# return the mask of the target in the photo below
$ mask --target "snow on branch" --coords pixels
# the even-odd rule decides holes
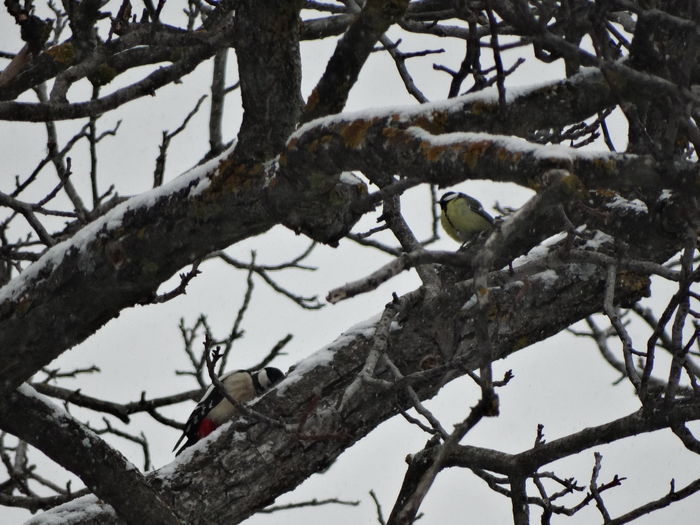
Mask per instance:
[[[179,510],[184,518],[196,515],[199,521],[238,522],[268,504],[270,498],[288,491],[314,472],[324,469],[347,448],[391,416],[414,405],[415,397],[407,395],[405,386],[410,385],[419,400],[431,397],[449,380],[481,365],[485,357],[474,335],[474,303],[468,301],[473,292],[456,287],[441,291],[438,309],[433,296],[418,293],[405,307],[407,312],[383,330],[384,339],[378,347],[374,340],[378,325],[377,317],[343,334],[332,344],[298,364],[285,380],[255,403],[255,410],[284,421],[285,427],[271,426],[262,421],[234,422],[225,426],[171,464],[148,476],[149,481],[166,499],[184,504]],[[594,268],[579,272],[575,263],[548,270],[559,277],[547,280],[546,286],[505,286],[491,291],[490,304],[502,315],[489,321],[488,329],[497,353],[487,359],[501,358],[561,330],[582,315],[599,310],[604,292],[605,271]],[[352,387],[373,349],[380,357],[370,367],[376,381],[364,382],[362,389]],[[454,330],[454,345],[437,342],[434,334]],[[640,290],[633,288],[628,290],[617,289],[618,299],[628,293],[637,298]],[[224,473],[235,472],[235,483],[220,482]],[[236,506],[214,504],[214,502],[236,500]],[[106,512],[102,516],[105,524],[115,523]],[[382,365],[381,354],[389,359],[393,366]],[[261,490],[249,491],[252,482]],[[575,304],[576,308],[561,308],[565,304]],[[352,400],[343,406],[344,397]],[[280,467],[271,470],[271,462]],[[508,317],[509,323],[499,322]]]
[[[0,424],[3,429],[28,442],[58,463],[74,473],[102,499],[111,504],[119,515],[128,522],[156,525],[171,525],[182,523],[149,485],[137,468],[90,430],[29,386],[23,385],[10,395],[2,404],[0,412]]]

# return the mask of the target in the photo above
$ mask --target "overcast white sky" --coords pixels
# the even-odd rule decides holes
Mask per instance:
[[[116,401],[134,401],[144,389],[149,397],[170,394],[195,386],[191,380],[174,375],[174,370],[188,367],[178,331],[179,318],[191,325],[200,313],[206,314],[218,337],[229,330],[245,291],[245,275],[215,262],[206,263],[186,294],[165,305],[131,308],[77,348],[63,354],[50,366],[70,368],[98,364],[103,373],[61,384],[81,388],[83,392]],[[516,377],[501,393],[501,417],[483,421],[463,442],[515,452],[532,446],[538,422],[544,424],[548,440],[625,415],[638,407],[627,384],[612,386],[618,377],[589,342],[561,334],[496,364],[496,375],[512,369]],[[358,507],[329,506],[254,517],[246,522],[252,525],[332,522],[338,524],[375,523],[375,508],[367,492],[373,488],[388,515],[405,471],[404,457],[421,449],[428,437],[399,417],[392,419],[356,445],[325,473],[314,476],[293,493],[281,497],[277,503],[334,497],[362,501]],[[405,274],[373,292],[318,311],[304,311],[273,293],[259,278],[244,325],[245,338],[236,343],[230,368],[245,368],[258,361],[283,335],[294,333],[286,354],[274,364],[283,370],[330,342],[351,326],[380,311],[393,292],[404,293],[419,283],[414,274]],[[135,101],[99,120],[102,130],[123,119],[118,136],[100,143],[100,173],[124,195],[149,190],[162,130],[176,128],[200,95],[209,91],[211,64],[206,62],[180,84],[159,90],[157,96]],[[659,434],[596,449],[604,454],[602,479],[611,479],[615,473],[628,478],[621,487],[605,495],[614,516],[664,493],[672,476],[679,487],[696,478],[700,463],[697,456],[685,452],[675,438]],[[508,523],[511,519],[510,502],[494,493],[468,471],[453,469],[443,472],[421,508],[424,524],[470,522],[486,525]],[[308,262],[320,269],[315,272],[288,271],[277,279],[297,293],[324,297],[329,289],[367,274],[387,260],[381,255],[343,240],[338,249],[319,247]],[[42,126],[0,122],[1,190],[12,187],[15,175],[25,176],[46,151]],[[373,54],[350,98],[347,110],[411,103],[387,54]],[[308,241],[281,227],[229,249],[229,254],[245,260],[256,249],[258,263],[275,263],[302,252]],[[197,162],[207,146],[206,111],[203,107],[186,132],[175,139],[168,154],[167,181]],[[470,379],[459,379],[428,404],[448,427],[463,418],[479,396]],[[532,192],[511,185],[472,180],[455,188],[477,196],[488,209],[496,203],[514,207],[522,205]],[[446,96],[448,78],[437,84],[430,68],[435,61],[457,68],[462,58],[461,43],[443,55],[416,59],[408,67],[422,66],[424,73],[416,75],[419,86],[433,101]],[[171,449],[179,434],[139,415],[133,418],[151,439],[152,462],[157,469],[173,460]],[[333,49],[332,40],[303,44],[304,96],[309,94]],[[419,188],[404,194],[401,205],[418,236],[427,237],[430,226],[427,189]],[[637,523],[696,523],[699,504],[697,496]],[[563,477],[576,477],[581,485],[588,484],[593,461],[593,450],[550,467]],[[538,84],[561,73],[561,64],[547,66],[531,61],[517,73],[516,85]],[[0,51],[17,51],[15,26],[4,10],[0,16]],[[240,121],[237,93],[229,98],[224,138],[234,138]],[[89,185],[81,148],[72,153],[74,179],[84,191]],[[115,437],[106,437],[137,465],[143,464],[140,449]],[[0,507],[0,523],[22,523],[28,512]],[[596,509],[592,505],[565,523],[584,524],[600,521]],[[404,40],[403,51],[446,46],[443,41]],[[163,412],[182,421],[190,414],[191,402]],[[83,121],[61,124],[60,140],[66,141]],[[43,473],[55,472],[57,468],[33,454]],[[373,228],[375,216],[368,216],[356,230]],[[101,426],[95,414],[74,410],[75,415],[88,415],[96,425]],[[440,241],[439,248],[457,249],[449,239]],[[45,171],[46,185],[54,184],[55,173]],[[69,97],[76,100],[81,93],[72,90]],[[237,79],[231,63],[229,80]]]

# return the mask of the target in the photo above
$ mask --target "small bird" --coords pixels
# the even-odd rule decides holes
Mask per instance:
[[[207,390],[187,420],[183,433],[178,440],[173,449],[175,451],[183,439],[187,438],[183,446],[175,453],[177,457],[183,450],[205,437],[231,418],[236,412],[236,408],[229,402],[216,386],[212,384]],[[278,368],[267,367],[252,373],[244,370],[233,371],[220,378],[226,392],[234,399],[241,403],[245,403],[260,395],[282,380],[285,376]]]
[[[441,208],[441,224],[446,233],[455,240],[465,244],[475,239],[481,232],[489,230],[493,227],[494,219],[483,208],[480,202],[472,197],[463,193],[449,191],[444,193],[438,202]]]

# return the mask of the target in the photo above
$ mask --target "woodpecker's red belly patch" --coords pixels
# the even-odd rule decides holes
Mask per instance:
[[[197,431],[197,435],[200,439],[205,437],[211,433],[211,432],[217,428],[217,426],[212,420],[205,418],[200,423]]]

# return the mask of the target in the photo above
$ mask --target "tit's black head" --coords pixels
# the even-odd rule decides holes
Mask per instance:
[[[461,194],[453,191],[448,191],[443,194],[438,202],[442,209],[444,209],[451,200],[458,198]]]
[[[449,191],[444,193],[438,202],[443,210],[447,207],[448,203],[454,200],[459,199],[463,199],[469,206],[473,210],[478,212],[484,209],[480,202],[476,199],[462,192],[457,192]]]

